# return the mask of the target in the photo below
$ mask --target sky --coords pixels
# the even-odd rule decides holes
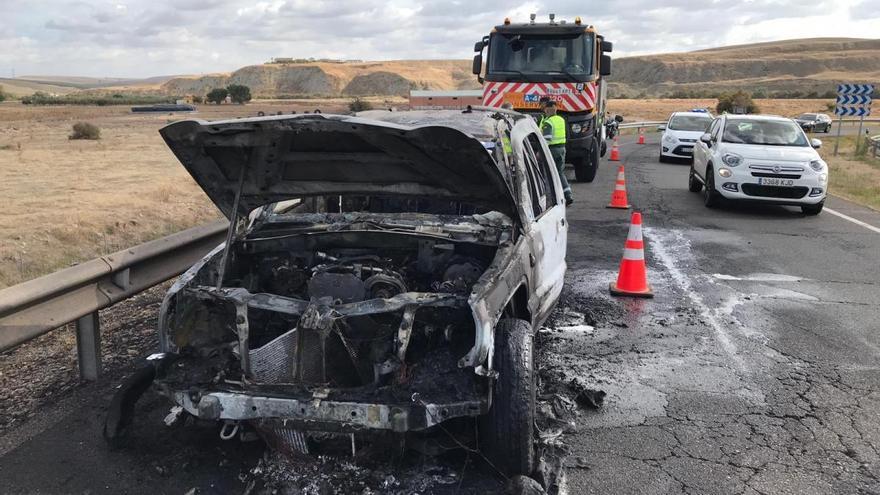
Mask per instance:
[[[340,2],[317,0],[93,0],[0,0],[0,77],[31,75],[55,75],[105,77],[143,77],[232,71],[243,66],[265,62],[273,57],[362,59],[366,60],[472,58],[472,45],[506,17],[524,23],[533,11],[544,21],[550,12],[570,21],[578,14],[614,44],[614,56],[659,53],[782,39],[818,37],[880,37],[880,0],[627,0],[535,2],[398,0],[363,0]]]

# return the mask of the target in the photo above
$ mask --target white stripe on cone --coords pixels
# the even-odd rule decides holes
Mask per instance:
[[[642,249],[625,248],[624,250],[623,259],[631,261],[637,261],[644,260],[644,254]]]
[[[637,224],[631,224],[627,240],[632,241],[643,241],[642,234],[642,226]]]

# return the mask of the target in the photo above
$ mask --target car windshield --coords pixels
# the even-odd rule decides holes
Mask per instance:
[[[817,115],[815,114],[802,114],[799,118],[799,119],[806,120],[815,120],[817,119]]]
[[[532,35],[498,34],[493,35],[490,42],[488,71],[493,72],[520,72],[525,74],[534,73],[568,73],[579,78],[590,75],[593,64],[592,57],[594,44],[592,35],[583,33],[566,36],[555,35],[551,37]]]
[[[759,145],[786,146],[808,146],[807,139],[798,125],[792,121],[778,120],[766,120],[737,119],[728,120],[724,128],[723,142]]]
[[[671,118],[667,127],[669,130],[690,131],[705,131],[708,127],[712,120],[710,117],[706,116],[682,115],[676,115]]]

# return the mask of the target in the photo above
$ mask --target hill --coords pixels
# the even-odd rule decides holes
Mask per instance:
[[[470,62],[466,60],[408,60],[404,61],[361,62],[316,62],[256,65],[244,67],[230,74],[214,74],[197,77],[184,77],[171,79],[161,86],[163,91],[174,94],[205,94],[213,88],[233,84],[242,84],[250,87],[256,97],[313,96],[319,97],[385,95],[407,96],[410,89],[477,89],[479,85],[470,70]]]
[[[610,94],[617,96],[670,96],[676,93],[688,93],[698,96],[713,94],[723,91],[742,88],[765,93],[770,96],[788,93],[804,96],[812,92],[822,95],[835,90],[838,82],[880,82],[880,40],[837,38],[814,38],[732,46],[688,52],[618,58],[614,62]]]

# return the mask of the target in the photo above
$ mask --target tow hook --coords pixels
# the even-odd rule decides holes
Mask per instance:
[[[219,435],[222,440],[227,441],[233,439],[239,431],[239,422],[236,421],[226,420],[223,425],[220,431]]]

